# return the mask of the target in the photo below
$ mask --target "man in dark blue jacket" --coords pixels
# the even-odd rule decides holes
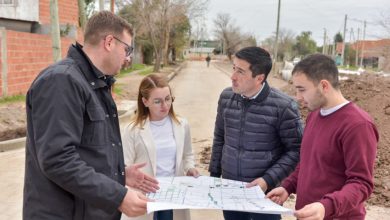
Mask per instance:
[[[129,167],[125,167],[116,105],[111,95],[111,87],[114,81],[113,75],[117,74],[124,62],[129,60],[132,52],[131,42],[133,34],[131,26],[124,20],[110,12],[104,11],[98,13],[91,17],[85,29],[84,42],[84,47],[79,44],[72,45],[68,52],[67,58],[50,66],[41,72],[32,84],[26,97],[27,123],[26,167],[25,172],[23,211],[23,219],[30,220],[40,220],[44,219],[57,220],[85,220],[119,220],[122,212],[127,215],[134,216],[146,213],[146,197],[140,193],[126,188],[124,184],[146,191],[154,191],[157,187],[157,181],[138,170],[142,164]]]
[[[266,80],[272,66],[272,61],[268,52],[258,47],[246,47],[236,53],[233,62],[232,86],[224,90],[220,96],[215,126],[212,153],[209,169],[211,176],[241,181],[250,182],[247,187],[259,185],[264,192],[271,190],[276,186],[293,171],[299,160],[299,153],[302,134],[302,125],[297,103],[289,96],[269,86]],[[280,219],[280,215],[273,215],[228,211],[224,211],[224,216],[226,220],[238,219],[242,220],[251,219],[273,220]]]

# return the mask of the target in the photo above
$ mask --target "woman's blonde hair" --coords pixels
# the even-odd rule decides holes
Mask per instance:
[[[150,111],[149,113],[149,108],[145,106],[142,100],[142,98],[149,99],[151,91],[156,88],[161,88],[168,87],[171,95],[172,97],[172,91],[165,76],[155,74],[151,74],[143,78],[140,84],[138,92],[137,105],[137,112],[136,112],[133,125],[134,127],[138,125],[142,128],[145,122],[145,120],[149,117]],[[175,122],[179,124],[181,124],[180,123],[174,111],[173,106],[173,101],[172,103],[169,110],[169,115],[173,120]]]

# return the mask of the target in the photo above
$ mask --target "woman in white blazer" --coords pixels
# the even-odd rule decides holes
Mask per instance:
[[[185,119],[177,116],[174,112],[172,104],[174,100],[171,90],[165,77],[152,74],[145,77],[140,83],[137,103],[138,107],[134,120],[130,124],[126,126],[122,132],[122,139],[125,161],[126,165],[143,162],[147,162],[146,166],[142,168],[144,172],[155,177],[174,176],[185,176],[183,175],[198,177],[199,173],[194,166],[194,158],[192,150],[190,131],[188,123]],[[129,219],[180,220],[189,219],[189,214],[188,210],[168,210],[166,211],[161,211],[135,218],[129,218],[123,215],[122,219]]]

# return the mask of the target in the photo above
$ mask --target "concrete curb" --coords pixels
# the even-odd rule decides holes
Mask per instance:
[[[26,137],[24,137],[20,138],[14,139],[3,141],[0,142],[0,152],[8,151],[10,150],[17,149],[25,147],[26,139]]]
[[[177,74],[181,69],[187,65],[187,61],[184,61],[181,65],[176,68],[167,76],[169,82],[170,81],[177,75]]]
[[[22,138],[13,139],[5,141],[0,141],[0,152],[1,152],[23,148],[24,148],[26,144],[26,137],[22,137]],[[134,103],[126,110],[120,110],[118,107],[119,120],[119,124],[121,125],[130,123],[132,117],[135,113],[137,108],[135,100]],[[168,81],[171,81],[184,66],[186,66],[186,61],[185,61],[178,67],[171,72],[167,77],[168,77]],[[125,113],[121,113],[121,111],[123,112]]]
[[[225,70],[225,69],[221,67],[217,64],[213,64],[214,67],[225,74],[230,78],[232,74],[232,72],[229,72]]]

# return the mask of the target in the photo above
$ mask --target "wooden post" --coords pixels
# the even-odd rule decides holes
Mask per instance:
[[[2,82],[2,97],[6,97],[8,93],[8,68],[7,49],[7,33],[5,28],[4,27],[0,27],[0,37],[1,53],[1,57],[0,61],[2,62],[1,76]]]
[[[55,62],[59,61],[62,58],[61,53],[61,47],[60,30],[59,26],[58,7],[58,1],[56,0],[50,0],[50,7],[51,27],[52,44],[53,52],[53,58]]]
[[[361,50],[361,54],[360,67],[364,66],[363,65],[364,55],[364,46],[365,42],[366,28],[366,21],[364,21],[363,34],[362,43]]]
[[[86,22],[85,5],[85,0],[78,0],[79,17],[80,28],[81,26],[82,30],[84,30]]]
[[[342,64],[340,65],[345,65],[345,50],[346,34],[347,19],[347,15],[345,15],[344,28],[343,35],[342,50],[342,55],[341,53],[342,59]]]

